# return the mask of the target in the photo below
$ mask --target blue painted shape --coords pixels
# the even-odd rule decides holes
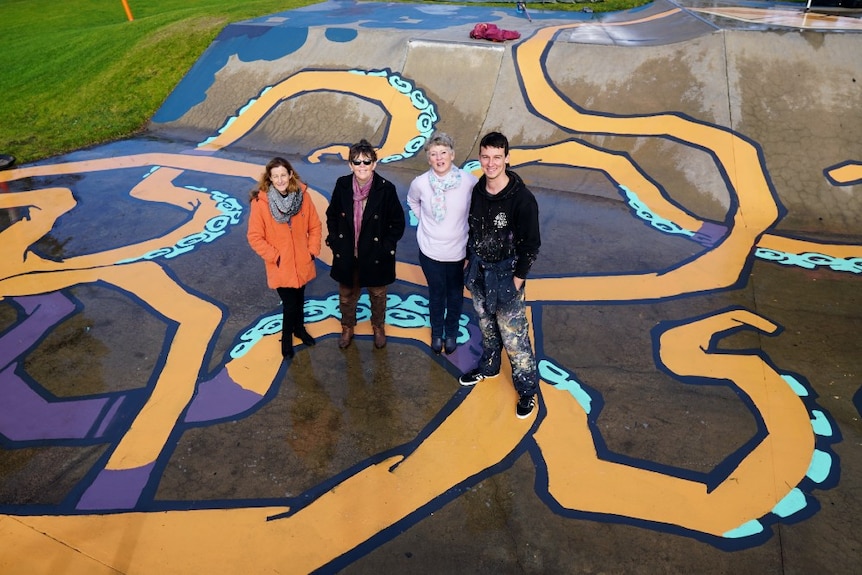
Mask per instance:
[[[330,1],[246,21],[251,24],[299,27],[321,26],[332,27],[351,25],[361,28],[376,29],[383,28],[409,30],[435,30],[482,22],[498,22],[508,13],[499,7],[470,6],[424,3],[419,4],[374,2],[356,2],[352,0]],[[538,11],[531,14],[534,20],[560,20],[583,21],[591,19],[591,15],[585,13],[569,12]]]
[[[267,335],[278,333],[282,330],[282,314],[278,313],[262,318],[252,327],[247,330],[239,337],[240,342],[235,345],[229,354],[232,359],[236,359],[243,356],[256,344]]]
[[[569,392],[581,406],[588,415],[591,411],[592,398],[576,380],[565,370],[547,360],[544,359],[539,361],[538,367],[539,373],[541,378],[553,384],[557,389]]]
[[[812,410],[813,419],[811,421],[812,426],[815,434],[825,437],[831,437],[833,433],[831,425],[823,412],[819,410]]]
[[[386,323],[403,328],[415,328],[430,327],[428,300],[424,295],[410,294],[403,298],[400,294],[388,293],[387,300]],[[278,333],[282,330],[282,314],[280,312],[259,318],[255,325],[243,332],[229,353],[230,357],[234,359],[241,357],[266,336]],[[324,299],[308,299],[304,305],[304,323],[315,323],[330,318],[340,319],[339,299],[337,294]],[[362,294],[357,305],[357,317],[363,321],[370,318],[370,300],[367,294]],[[469,317],[462,313],[459,319],[459,335],[457,339],[460,344],[466,343],[470,338],[467,328]]]
[[[751,520],[740,526],[723,534],[723,537],[728,538],[742,538],[758,534],[763,531],[763,525],[757,520]]]
[[[831,455],[820,450],[815,450],[808,471],[806,472],[806,476],[816,483],[821,483],[829,476],[832,465],[832,459]]]
[[[326,40],[344,44],[356,38],[360,29],[439,30],[461,25],[499,21],[504,14],[497,8],[470,6],[374,3],[376,2],[331,1],[228,25],[182,80],[153,117],[154,123],[165,123],[178,120],[192,108],[205,100],[206,92],[214,83],[216,74],[225,66],[232,55],[244,62],[272,61],[293,53],[305,44],[311,27],[324,27]],[[549,12],[535,15],[534,19],[564,19],[579,20],[588,19],[587,15],[568,12]]]
[[[783,518],[789,517],[803,509],[807,506],[807,501],[805,496],[799,488],[794,488],[773,508],[772,512],[777,515]]]
[[[163,246],[140,256],[119,260],[116,264],[123,264],[141,260],[170,259],[192,251],[204,243],[211,243],[226,233],[230,226],[241,223],[242,206],[236,199],[222,192],[214,190],[209,192],[210,197],[217,201],[216,206],[223,215],[208,219],[202,231],[184,237],[171,246]],[[208,192],[204,187],[185,186],[189,189],[201,192]],[[151,170],[147,175],[148,176],[155,170]]]
[[[788,266],[795,266],[807,269],[815,269],[819,267],[827,267],[834,271],[858,274],[862,274],[862,258],[855,257],[847,258],[841,258],[815,252],[807,252],[800,254],[778,251],[759,247],[755,251],[755,256],[764,260]]]
[[[331,42],[344,43],[354,40],[358,35],[358,31],[354,29],[344,28],[327,28],[325,32],[325,38]]]
[[[472,160],[465,163],[462,167],[463,170],[471,173],[476,172],[481,170],[481,165],[477,160]]]
[[[227,63],[233,55],[244,62],[251,62],[260,60],[272,61],[294,53],[306,43],[309,29],[282,28],[270,27],[262,34],[251,35],[228,32],[234,26],[229,26],[212,44],[182,80],[153,117],[154,123],[164,123],[178,120],[192,108],[206,99],[206,92],[214,84],[216,75]],[[259,31],[259,28],[244,26],[244,30]]]
[[[795,394],[801,397],[805,397],[808,396],[808,391],[805,386],[800,383],[794,376],[788,374],[784,374],[780,376],[791,388]]]
[[[217,133],[201,142],[198,147],[204,146],[217,139],[222,134],[229,129],[232,124],[236,122],[239,117],[253,106],[261,97],[272,89],[272,86],[266,86],[257,97],[252,99],[245,105],[240,108],[235,115],[228,118],[223,126],[217,130]]]
[[[692,237],[696,234],[692,231],[686,229],[673,222],[661,217],[639,199],[639,197],[634,192],[624,185],[619,186],[622,193],[626,198],[629,206],[634,212],[637,217],[646,222],[655,229],[667,234],[675,234]]]

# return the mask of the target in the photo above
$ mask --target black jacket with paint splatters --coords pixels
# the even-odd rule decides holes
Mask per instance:
[[[495,195],[488,194],[486,190],[486,179],[483,175],[473,189],[468,221],[469,225],[468,254],[475,254],[485,262],[494,263],[515,257],[514,275],[525,280],[532,265],[537,258],[541,242],[538,215],[538,205],[534,196],[515,172],[506,170],[510,182],[502,191]]]

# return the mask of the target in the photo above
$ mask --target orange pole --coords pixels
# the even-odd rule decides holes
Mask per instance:
[[[133,21],[133,16],[129,5],[127,1],[128,0],[122,0],[122,3],[126,13],[128,21]]]

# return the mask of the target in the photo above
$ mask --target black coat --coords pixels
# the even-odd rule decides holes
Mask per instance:
[[[405,217],[404,210],[393,184],[375,172],[373,176],[371,188],[364,210],[358,245],[359,283],[362,287],[377,287],[393,283],[396,278],[396,245],[403,235],[405,228]],[[333,255],[330,275],[336,282],[351,285],[354,262],[354,242],[352,174],[338,178],[326,214],[327,233],[326,244],[331,248]]]

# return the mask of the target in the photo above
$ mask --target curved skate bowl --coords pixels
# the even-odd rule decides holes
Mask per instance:
[[[859,535],[846,515],[859,508],[862,455],[841,446],[860,444],[858,331],[862,326],[862,73],[860,21],[763,5],[690,7],[659,1],[634,11],[600,16],[530,9],[531,22],[512,9],[440,5],[328,2],[228,26],[160,108],[144,136],[1,172],[0,433],[3,450],[0,571],[13,573],[534,572],[629,571],[653,564],[682,572],[770,571],[783,564],[846,573],[858,563]],[[321,216],[350,144],[364,137],[378,145],[379,171],[394,182],[404,200],[410,180],[427,168],[422,147],[436,129],[455,136],[459,165],[478,174],[478,142],[487,131],[503,130],[512,144],[510,160],[539,200],[543,243],[526,292],[541,381],[539,408],[528,420],[516,420],[510,370],[473,388],[459,388],[455,376],[475,363],[481,342],[467,300],[456,354],[431,355],[425,284],[411,227],[399,246],[398,280],[389,292],[386,349],[371,350],[365,299],[354,345],[340,352],[332,339],[340,332],[337,289],[328,276],[331,254],[324,246],[305,310],[306,325],[319,344],[281,362],[279,305],[244,237],[249,193],[269,156],[287,155],[307,183]],[[505,44],[469,39],[477,21],[519,31],[522,38]]]

